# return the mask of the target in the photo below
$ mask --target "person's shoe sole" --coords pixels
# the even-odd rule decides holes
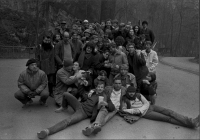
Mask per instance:
[[[101,127],[99,126],[95,126],[93,133],[96,134],[101,131]]]
[[[92,134],[93,130],[92,128],[87,128],[84,130],[82,130],[82,133],[86,136],[90,136]]]
[[[39,139],[43,139],[47,137],[47,135],[46,131],[40,131],[42,132],[38,132],[37,135]]]

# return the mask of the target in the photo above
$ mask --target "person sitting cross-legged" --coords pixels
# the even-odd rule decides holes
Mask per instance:
[[[31,99],[36,97],[34,96],[40,96],[40,98],[39,103],[42,105],[47,106],[46,101],[49,96],[48,83],[47,76],[44,71],[40,70],[37,66],[37,60],[33,58],[32,58],[27,61],[26,65],[28,68],[20,74],[18,81],[18,86],[20,90],[15,93],[15,98],[19,100],[23,105],[22,107],[26,107],[24,106],[29,105],[34,101]]]
[[[74,112],[70,117],[63,120],[53,126],[43,130],[37,133],[37,137],[40,139],[43,139],[50,135],[51,135],[60,131],[68,127],[69,126],[77,123],[88,118],[91,118],[94,110],[98,104],[100,100],[100,98],[98,97],[103,96],[104,98],[104,92],[103,94],[104,88],[104,83],[102,82],[100,82],[97,86],[95,91],[90,98],[86,98],[88,99],[84,102],[79,102],[76,97],[67,92],[66,91],[63,95],[62,105],[58,110],[58,111],[62,111],[68,108],[68,106],[71,106],[73,108]],[[102,105],[106,104],[107,103],[103,102]]]

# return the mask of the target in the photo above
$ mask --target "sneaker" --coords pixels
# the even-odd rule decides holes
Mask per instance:
[[[194,119],[192,119],[192,123],[194,127],[194,129],[197,129],[200,125],[199,121],[200,123],[200,115],[199,115]]]
[[[22,108],[26,108],[24,107],[29,106],[33,103],[33,100],[31,98],[27,103],[23,104]]]
[[[96,125],[95,124],[93,133],[96,134],[101,131],[101,126],[100,125]]]
[[[43,139],[47,137],[49,132],[46,128],[45,130],[43,130],[37,133],[37,137],[40,139]]]
[[[94,129],[93,127],[86,127],[84,131],[83,129],[82,132],[85,136],[89,136],[93,133]]]
[[[62,106],[54,111],[57,113],[59,113],[65,110],[65,108],[63,108]]]
[[[48,106],[46,103],[45,101],[45,103],[40,100],[39,99],[39,104],[46,107]]]

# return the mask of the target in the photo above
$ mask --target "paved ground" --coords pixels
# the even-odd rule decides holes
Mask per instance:
[[[49,107],[42,107],[38,105],[39,98],[35,98],[33,106],[23,109],[21,107],[21,103],[14,98],[13,94],[18,90],[17,85],[17,80],[20,72],[25,69],[25,64],[27,60],[23,59],[19,59],[15,60],[9,59],[6,60],[0,59],[0,84],[1,96],[0,100],[1,104],[0,109],[1,110],[0,117],[0,139],[37,139],[36,135],[37,131],[51,126],[61,120],[69,116],[73,111],[71,110],[58,114],[53,111],[57,108],[56,107],[52,98],[48,98]],[[190,117],[195,118],[199,113],[199,76],[164,65],[160,63],[157,69],[158,92],[158,96],[156,104],[173,110]],[[125,122],[122,118],[115,116],[112,120],[106,124],[98,135],[89,137],[91,139],[199,139],[199,129],[195,130],[190,129],[162,122],[159,122],[145,119],[141,119],[137,122],[131,125]],[[49,139],[88,139],[80,132],[89,124],[89,120],[86,120],[79,123],[49,137]],[[196,69],[199,65],[188,67]],[[172,58],[174,63],[176,58]],[[188,61],[186,61],[185,65],[188,65]],[[170,61],[170,58],[166,59]],[[184,60],[180,62],[184,63]]]
[[[199,65],[197,63],[193,63],[189,60],[192,59],[194,59],[194,57],[160,57],[160,62],[162,62],[164,64],[172,66],[178,69],[181,69],[195,74],[199,75]]]

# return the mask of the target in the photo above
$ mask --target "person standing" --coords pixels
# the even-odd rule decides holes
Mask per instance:
[[[75,63],[78,59],[80,54],[81,54],[83,47],[83,42],[82,44],[81,40],[78,39],[78,35],[77,32],[72,32],[71,34],[72,36],[70,40],[70,44],[72,45],[72,51],[73,49],[72,53],[73,51],[72,57],[73,55],[73,60]]]
[[[146,61],[143,54],[142,54],[140,50],[136,50],[135,48],[135,44],[134,43],[130,43],[129,45],[128,43],[128,47],[129,53],[127,57],[129,66],[129,72],[135,75],[137,84],[137,90],[140,91],[140,86],[143,79],[148,75],[149,71],[146,65]]]
[[[109,68],[110,66],[111,70],[109,76],[109,85],[112,85],[113,81],[113,79],[116,75],[117,74],[120,72],[120,65],[124,64],[127,65],[128,65],[127,57],[126,54],[121,51],[119,51],[116,44],[114,43],[110,43],[109,46],[110,52],[109,59],[109,63],[104,65],[106,66],[104,67],[108,67]]]
[[[65,60],[69,61],[73,61],[73,52],[71,43],[69,41],[69,32],[65,31],[64,33],[63,40],[58,43],[55,47],[55,58],[57,66],[57,70],[63,67],[63,61]]]
[[[46,73],[48,78],[48,86],[51,98],[52,96],[53,98],[53,88],[55,84],[55,78],[56,70],[55,61],[55,57],[54,46],[52,45],[50,36],[46,35],[43,37],[43,41],[42,44],[39,45],[36,50],[36,59],[40,60],[39,61],[39,63],[38,67]]]
[[[153,43],[155,39],[155,37],[153,31],[148,28],[148,22],[147,21],[143,21],[142,24],[143,28],[141,30],[140,34],[145,34],[146,41],[151,41]]]
[[[152,42],[150,41],[146,41],[145,43],[146,49],[142,51],[143,54],[145,58],[146,62],[146,66],[148,67],[150,73],[151,72],[156,73],[156,68],[158,64],[158,58],[157,53],[153,50],[152,49]]]

